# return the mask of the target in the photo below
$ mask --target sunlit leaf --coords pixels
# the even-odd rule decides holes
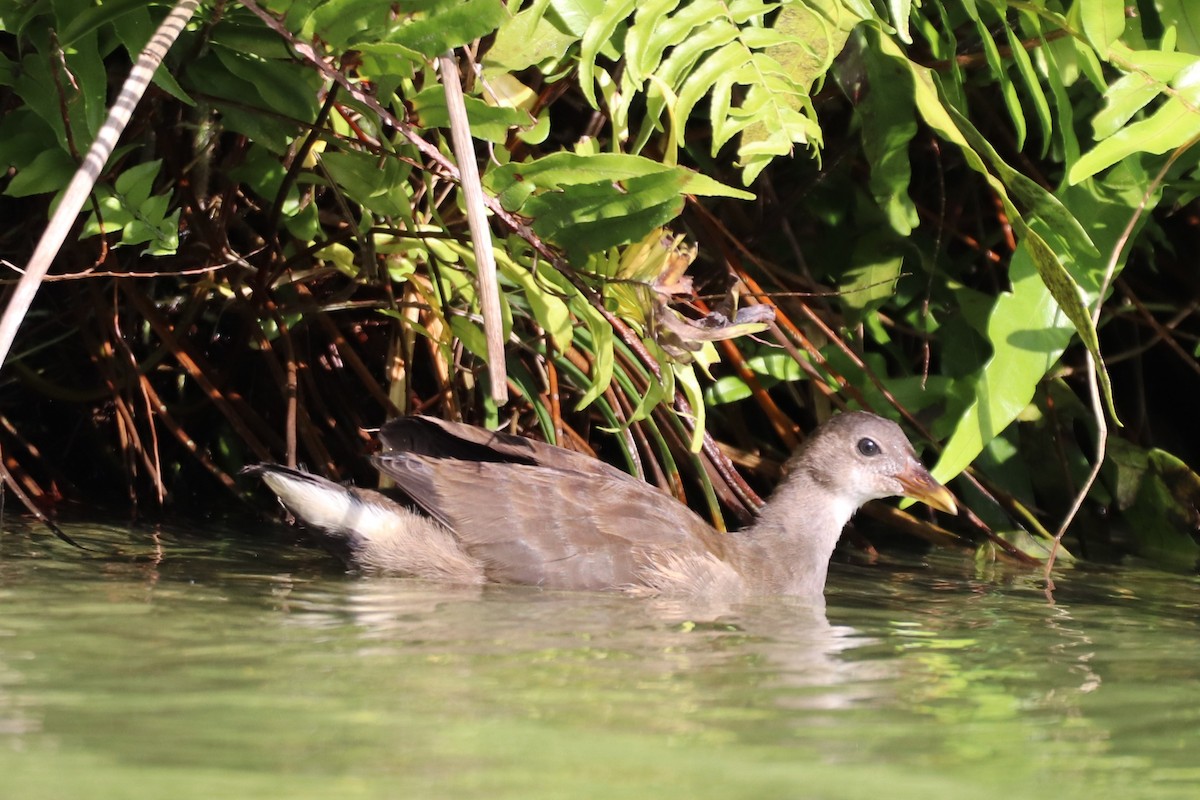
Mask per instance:
[[[988,319],[986,334],[993,354],[973,379],[970,403],[959,420],[933,472],[942,481],[954,477],[978,455],[984,445],[1000,433],[1029,405],[1043,376],[1052,368],[1074,335],[1074,326],[1059,307],[1039,272],[1027,244],[1021,244],[1008,267],[1011,291],[1000,294]],[[1091,303],[1107,265],[1108,251],[1118,245],[1120,235],[1149,185],[1149,176],[1135,166],[1127,164],[1114,170],[1103,184],[1092,182],[1062,189],[1058,194],[1065,207],[1075,216],[1090,219],[1092,235],[1100,252],[1096,254],[1075,253],[1071,269],[1078,276]],[[1157,196],[1148,198],[1149,208],[1157,202]],[[1118,271],[1125,263],[1124,256],[1117,263]]]
[[[1107,54],[1109,46],[1121,36],[1125,26],[1125,0],[1088,0],[1079,4],[1084,33],[1093,48],[1103,56]]]
[[[1200,137],[1200,115],[1195,108],[1200,99],[1200,62],[1189,70],[1185,81],[1177,83],[1178,96],[1172,96],[1149,118],[1132,123],[1098,144],[1079,159],[1068,174],[1069,182],[1075,184],[1104,170],[1134,153],[1142,152],[1159,155],[1190,143]]]

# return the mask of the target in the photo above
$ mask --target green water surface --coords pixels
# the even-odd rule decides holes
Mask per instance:
[[[1034,575],[1004,570],[979,575],[969,558],[952,555],[832,568],[826,611],[779,600],[725,607],[507,588],[480,590],[351,575],[285,530],[74,526],[67,531],[97,552],[82,553],[9,518],[0,535],[0,798],[865,798],[1195,798],[1200,796],[1200,589],[1197,579],[1135,567],[1076,569],[1061,574],[1051,600]]]

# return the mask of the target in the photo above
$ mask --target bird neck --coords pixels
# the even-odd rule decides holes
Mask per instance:
[[[822,479],[820,474],[796,464],[797,468],[772,494],[753,525],[738,535],[742,570],[767,592],[816,597],[823,593],[830,558],[844,528],[859,506],[855,500],[843,497]]]

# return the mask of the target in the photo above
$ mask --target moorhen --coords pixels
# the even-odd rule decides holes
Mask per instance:
[[[814,431],[788,462],[784,477],[749,529],[721,534],[683,504],[646,483],[591,457],[532,440],[429,417],[398,418],[380,431],[383,452],[373,462],[418,508],[410,508],[378,491],[340,485],[308,473],[266,463],[245,470],[260,476],[291,513],[335,545],[356,568],[459,583],[508,583],[577,590],[617,590],[637,594],[688,594],[720,597],[773,594],[815,597],[823,593],[829,560],[845,524],[865,501],[902,494],[952,514],[957,511],[953,496],[924,469],[899,425],[868,412],[836,415]]]

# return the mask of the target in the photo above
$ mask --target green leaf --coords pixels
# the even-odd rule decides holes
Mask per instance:
[[[568,303],[576,317],[583,321],[592,355],[591,384],[577,405],[577,411],[586,408],[604,393],[612,382],[615,364],[614,341],[614,331],[607,321],[585,298],[577,294]]]
[[[603,154],[583,155],[567,152],[559,152],[533,161],[508,164],[491,170],[484,176],[484,185],[495,194],[520,201],[507,207],[515,211],[520,210],[532,194],[548,191],[560,191],[572,186],[595,184],[594,189],[617,196],[627,194],[629,188],[618,185],[629,180],[655,176],[664,181],[675,181],[680,192],[704,196],[721,196],[739,199],[754,199],[752,194],[725,185],[705,176],[682,167],[673,167],[639,156],[623,154]],[[512,192],[515,187],[521,191]]]
[[[577,37],[582,37],[589,27],[593,20],[597,18],[605,8],[607,4],[605,0],[550,0],[549,4],[554,16],[560,21],[568,31]]]
[[[870,311],[879,307],[894,295],[903,265],[904,256],[901,244],[890,230],[881,229],[865,234],[855,242],[850,267],[839,287],[841,294],[839,299],[848,312],[849,319],[853,322],[860,320]]]
[[[704,397],[693,365],[674,362],[671,366],[677,385],[683,392],[692,410],[693,416],[691,423],[691,430],[692,434],[688,444],[689,451],[693,453],[699,453],[703,446],[706,420],[706,408],[704,404]]]
[[[943,482],[955,476],[1032,401],[1036,388],[1072,339],[1074,327],[1058,306],[1034,262],[1028,243],[1035,240],[1028,238],[1019,246],[1008,269],[1012,288],[998,297],[987,323],[986,336],[992,348],[992,356],[972,379],[971,400],[958,422],[933,473]],[[1103,183],[1091,182],[1059,190],[1059,198],[1074,217],[1089,219],[1099,252],[1093,256],[1082,252],[1072,252],[1072,271],[1093,301],[1106,268],[1109,250],[1119,246],[1122,231],[1150,185],[1150,177],[1136,165],[1124,164],[1113,171]],[[1147,210],[1152,210],[1159,198],[1155,194],[1147,201]],[[1118,271],[1125,263],[1124,256],[1117,261]]]
[[[1027,50],[1012,26],[1003,25],[1012,55],[1029,97],[1032,101],[1040,126],[1042,143],[1041,156],[1045,157],[1049,149],[1054,129],[1049,104]]]
[[[125,170],[117,178],[114,185],[116,191],[123,199],[128,208],[138,208],[147,202],[152,191],[154,181],[160,172],[161,160],[156,160],[131,167]]]
[[[1105,106],[1092,120],[1093,130],[1097,140],[1105,139],[1115,133],[1148,103],[1168,89],[1171,81],[1198,60],[1192,55],[1174,52],[1152,51],[1130,51],[1124,54],[1123,63],[1127,63],[1133,70],[1112,84],[1104,94]]]
[[[748,198],[752,196],[681,167],[671,167],[638,156],[615,154],[581,155],[561,152],[528,163],[510,164],[491,170],[484,179],[485,185],[499,196],[507,208],[532,217],[534,231],[567,248],[573,259],[620,244],[638,240],[654,228],[668,222],[681,212],[684,194],[710,195]]]
[[[452,48],[467,44],[494,32],[509,18],[505,6],[497,0],[457,0],[423,18],[399,27],[387,37],[387,41],[401,44],[432,59]]]
[[[897,32],[898,37],[906,44],[912,44],[912,39],[909,30],[909,18],[911,11],[911,0],[888,0],[888,6],[892,22]]]
[[[107,0],[103,3],[92,6],[81,6],[65,14],[61,13],[63,4],[59,3],[60,16],[66,17],[60,20],[58,35],[60,45],[68,49],[74,46],[83,37],[91,35],[102,26],[118,21],[122,16],[136,11],[145,12],[147,7],[145,0]]]
[[[1099,347],[1098,335],[1090,314],[1084,303],[1077,283],[1042,237],[1026,226],[1023,231],[1023,237],[1040,276],[1063,313],[1071,320],[1082,342],[1093,356],[1102,394],[1112,418],[1117,421],[1117,413],[1113,402],[1111,384]]]
[[[77,167],[68,154],[56,147],[48,147],[38,154],[27,164],[18,165],[18,170],[5,189],[4,194],[11,197],[23,197],[32,195],[58,191],[66,187]]]
[[[764,354],[753,356],[747,360],[747,366],[757,374],[769,377],[781,382],[791,382],[805,379],[807,375],[792,356],[784,353],[777,353],[769,352]]]
[[[1094,326],[1081,300],[1074,280],[1042,237],[1031,229],[1008,197],[1005,185],[988,171],[979,153],[985,154],[1013,189],[1021,192],[1027,202],[1035,204],[1039,213],[1060,225],[1060,234],[1079,245],[1086,243],[1087,248],[1079,248],[1084,255],[1096,252],[1094,246],[1074,217],[1059,202],[1034,183],[1007,166],[990,145],[955,108],[941,102],[930,71],[909,62],[888,39],[881,41],[885,53],[903,60],[913,72],[916,104],[926,122],[945,138],[958,145],[968,164],[983,176],[1002,201],[1011,223],[1023,235],[1022,249],[1036,267],[1052,295],[1059,300],[1068,316],[1078,326],[1079,336],[1094,356],[1100,380],[1111,409],[1111,392],[1099,349]]]
[[[1058,123],[1057,128],[1062,147],[1064,167],[1068,169],[1077,161],[1080,151],[1079,142],[1074,130],[1075,113],[1067,89],[1067,78],[1063,72],[1069,72],[1060,61],[1060,55],[1065,54],[1069,57],[1074,53],[1073,47],[1060,40],[1049,42],[1042,36],[1039,19],[1032,14],[1021,11],[1021,18],[1025,30],[1034,32],[1041,37],[1042,45],[1039,51],[1040,57],[1045,60],[1044,74],[1054,99],[1054,108]]]
[[[1168,452],[1158,449],[1143,450],[1125,440],[1113,439],[1109,442],[1107,466],[1108,473],[1116,473],[1116,482],[1119,487],[1118,505],[1137,543],[1140,554],[1162,563],[1193,570],[1200,558],[1200,545],[1195,536],[1197,525],[1197,508],[1200,501],[1200,477],[1182,461]]]
[[[134,13],[121,14],[112,21],[118,37],[133,62],[149,42],[154,33],[156,26],[143,2]],[[180,86],[165,64],[160,64],[153,77],[153,82],[169,94],[190,106],[194,106],[195,102]],[[279,38],[276,34],[274,38],[278,44]],[[102,9],[111,4],[105,3]]]
[[[968,2],[964,6],[974,22],[993,78],[998,86],[1013,125],[1016,137],[1016,150],[1023,150],[1027,128],[1022,108],[1014,87],[1008,76],[1005,64],[1001,58],[995,39],[973,3]]]
[[[1003,293],[996,302],[988,322],[987,336],[995,351],[975,381],[972,393],[974,399],[960,418],[932,473],[943,483],[957,475],[981,452],[984,446],[1003,431],[1031,401],[1037,385],[1054,364],[1074,333],[1074,328],[1058,307],[1037,271],[1027,245],[1021,244],[1008,267],[1012,291]]]
[[[535,121],[528,112],[521,109],[493,106],[476,97],[463,96],[472,137],[501,144],[506,140],[511,129],[531,127]],[[410,100],[421,126],[429,128],[450,128],[450,123],[444,89],[439,85],[422,90]]]
[[[1192,0],[1156,0],[1155,4],[1161,22],[1164,28],[1173,26],[1178,34],[1178,50],[1200,56],[1200,7]]]
[[[602,49],[608,45],[618,27],[633,12],[637,4],[636,0],[618,0],[614,2],[601,3],[599,12],[592,17],[582,38],[579,65],[579,84],[584,96],[593,108],[599,108],[595,94],[596,72],[595,62]]]
[[[541,0],[518,14],[500,27],[493,43],[483,57],[484,72],[518,72],[534,65],[543,65],[547,62],[557,62],[563,58],[571,45],[578,41],[578,36],[560,26],[557,15],[545,14],[546,0]]]
[[[1080,10],[1082,23],[1085,35],[1095,51],[1103,57],[1107,57],[1110,47],[1123,33],[1125,25],[1125,0],[1087,0],[1075,6]]]
[[[562,297],[578,293],[556,270],[540,264],[536,278],[528,267],[511,259],[504,249],[497,248],[495,253],[498,267],[506,277],[521,287],[536,321],[543,330],[550,335],[557,352],[565,352],[570,348],[573,338],[573,321],[568,304]]]
[[[1200,134],[1200,114],[1196,109],[1200,101],[1200,59],[1181,72],[1173,83],[1176,93],[1166,99],[1163,105],[1148,118],[1131,124],[1101,142],[1077,161],[1068,174],[1069,183],[1075,184],[1104,170],[1132,154],[1142,152],[1159,155],[1193,142]]]
[[[239,78],[251,87],[252,93],[262,100],[266,108],[276,111],[288,118],[308,120],[314,119],[317,113],[316,84],[312,71],[304,68],[298,63],[271,61],[232,51],[215,43],[211,50],[228,73]],[[244,89],[242,95],[229,98],[245,102]]]
[[[908,149],[917,129],[912,98],[911,76],[908,70],[897,65],[893,59],[879,57],[876,47],[865,47],[863,54],[869,83],[871,87],[858,107],[864,151],[870,170],[869,189],[893,229],[902,235],[909,235],[918,222],[917,211],[909,195],[911,164]]]
[[[673,220],[682,211],[683,199],[676,186],[654,177],[631,180],[645,185],[635,187],[639,194],[626,196],[615,195],[604,187],[574,187],[570,193],[546,195],[545,199],[535,198],[526,206],[533,219],[533,231],[566,248],[572,261],[578,261],[590,253],[603,251],[609,247],[639,240],[648,232]],[[659,202],[653,201],[660,197],[667,198]]]
[[[303,23],[303,27],[319,37],[332,47],[340,49],[363,40],[377,40],[383,37],[392,26],[392,10],[389,5],[370,0],[327,0],[314,10]]]
[[[706,405],[713,406],[737,402],[752,397],[752,392],[748,384],[738,376],[723,376],[705,388],[704,393],[704,401]]]
[[[412,217],[407,178],[413,168],[395,157],[379,156],[352,150],[324,152],[319,159],[333,179],[343,190],[348,198],[374,213],[384,217],[403,219]]]

